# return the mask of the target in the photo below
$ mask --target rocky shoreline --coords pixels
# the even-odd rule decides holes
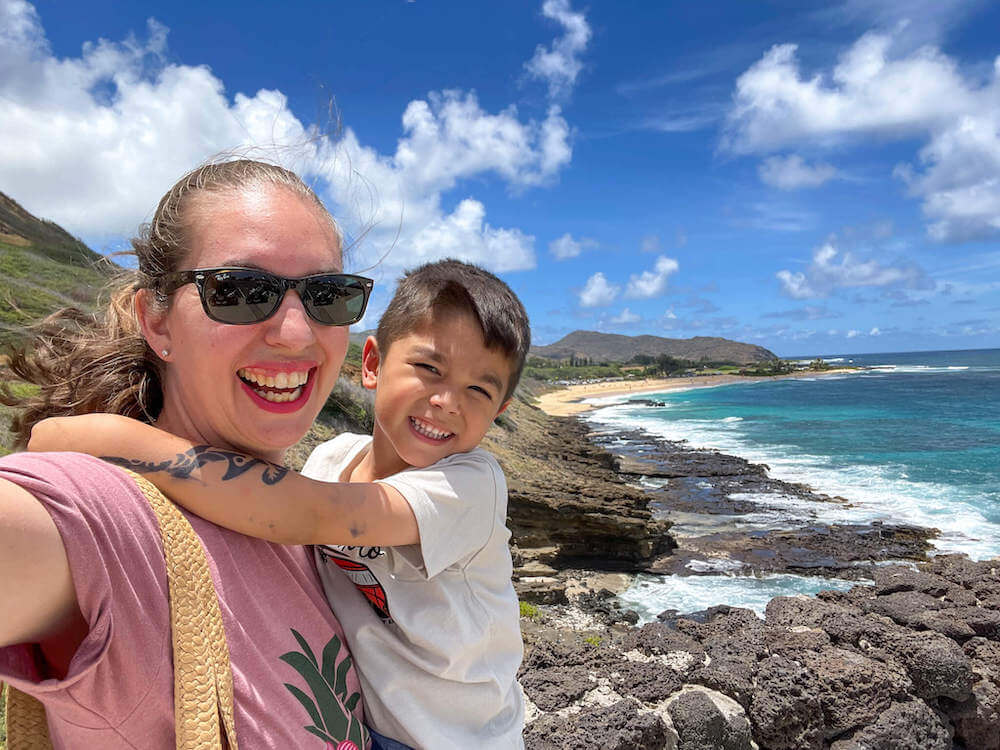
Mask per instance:
[[[579,419],[549,417],[527,403],[517,403],[488,437],[486,447],[497,455],[508,476],[516,587],[523,602],[526,654],[520,678],[529,704],[527,748],[746,748],[858,750],[865,748],[1000,750],[1000,560],[974,562],[957,555],[927,557],[936,530],[879,523],[825,524],[809,516],[810,503],[848,503],[768,477],[767,468],[738,458],[633,434],[594,433]],[[638,616],[618,605],[614,597],[636,572],[699,575],[716,566],[750,575],[787,572],[875,581],[814,597],[772,598],[763,619],[750,610],[721,606],[697,613],[664,612],[657,621],[636,628]],[[764,508],[773,495],[773,511],[791,508],[800,520],[765,529],[745,522]],[[752,492],[754,503],[731,498]]]

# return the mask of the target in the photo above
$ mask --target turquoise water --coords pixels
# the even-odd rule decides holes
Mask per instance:
[[[591,419],[601,425],[643,429],[671,440],[685,440],[697,447],[709,447],[768,464],[774,477],[808,484],[820,492],[847,498],[852,507],[834,506],[790,509],[786,518],[761,516],[760,525],[793,525],[800,512],[825,521],[853,521],[877,519],[935,527],[942,531],[936,545],[940,551],[962,551],[977,559],[1000,556],[1000,350],[990,350],[826,356],[831,365],[859,365],[872,368],[851,374],[781,380],[642,395],[665,402],[663,407],[646,407],[619,402],[592,413]]]

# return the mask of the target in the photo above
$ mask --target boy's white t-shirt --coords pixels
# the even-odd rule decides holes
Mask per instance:
[[[393,487],[409,502],[419,526],[420,544],[396,547],[316,546],[317,566],[327,597],[344,629],[361,681],[367,721],[380,733],[416,748],[523,748],[524,706],[516,675],[523,654],[518,601],[511,582],[512,566],[506,526],[507,490],[504,475],[493,456],[478,447],[470,452],[454,454],[424,469],[409,469],[379,481]],[[371,442],[371,436],[344,434],[314,449],[301,472],[308,477],[329,482],[343,481],[342,473]]]

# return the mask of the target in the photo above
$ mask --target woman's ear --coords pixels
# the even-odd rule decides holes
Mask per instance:
[[[364,343],[362,353],[362,367],[361,371],[362,385],[367,389],[373,390],[377,387],[378,374],[381,357],[379,350],[378,345],[374,336],[368,336]]]
[[[171,338],[167,324],[167,317],[166,310],[156,304],[155,291],[144,288],[137,291],[134,298],[134,306],[142,334],[153,351],[164,361],[169,361],[169,355],[171,351]]]

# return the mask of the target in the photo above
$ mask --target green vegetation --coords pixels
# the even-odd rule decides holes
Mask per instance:
[[[602,637],[598,634],[583,637],[583,641],[596,648],[600,646],[602,642]]]
[[[638,354],[626,362],[595,361],[585,357],[572,357],[568,359],[556,360],[534,356],[527,359],[524,376],[544,382],[581,381],[616,378],[642,378],[700,374],[709,372],[742,373],[741,365],[730,362],[721,362],[701,360],[697,361],[679,358],[664,354],[657,356]]]
[[[543,360],[545,364],[526,365],[523,375],[537,380],[549,382],[571,380],[589,380],[605,378],[623,377],[621,366],[617,364],[589,365],[578,366],[562,365],[555,361],[549,360]],[[535,360],[540,358],[531,358]]]
[[[93,308],[99,290],[105,286],[110,273],[110,264],[103,270],[98,264],[88,265],[69,264],[32,249],[0,241],[0,345],[10,345],[20,339],[18,328],[66,306],[74,306],[87,310]]]
[[[520,617],[534,621],[541,619],[541,612],[538,607],[530,603],[523,601],[519,601]]]
[[[786,375],[796,371],[796,367],[789,361],[780,359],[771,361],[758,363],[750,367],[745,367],[739,370],[739,374],[744,376],[767,377],[782,375]]]
[[[809,364],[809,369],[813,371],[822,371],[829,370],[830,368],[829,364],[821,358],[818,357]]]

